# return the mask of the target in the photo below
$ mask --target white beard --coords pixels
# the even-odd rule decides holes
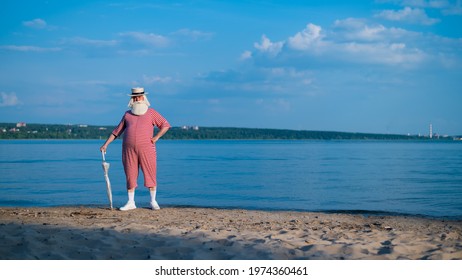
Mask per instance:
[[[138,102],[133,102],[133,104],[131,106],[131,112],[135,115],[144,115],[147,111],[149,107],[148,104],[147,105],[145,101],[142,101]]]

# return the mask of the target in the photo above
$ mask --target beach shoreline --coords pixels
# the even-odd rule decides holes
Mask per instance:
[[[204,208],[168,207],[157,211],[141,208],[126,212],[98,207],[0,207],[0,259],[5,260],[91,260],[95,259],[138,260],[154,259],[161,260],[311,260],[418,260],[422,259],[443,260],[462,260],[462,221],[408,216],[365,215],[346,213],[332,213]]]

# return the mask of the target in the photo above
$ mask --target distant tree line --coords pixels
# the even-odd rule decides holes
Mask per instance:
[[[162,138],[167,140],[194,139],[200,140],[203,139],[229,139],[282,140],[303,140],[307,139],[318,140],[429,140],[428,137],[413,135],[385,134],[355,133],[343,132],[321,131],[296,130],[282,129],[239,128],[225,127],[197,127],[193,128],[173,127]],[[29,124],[17,127],[18,124],[12,123],[0,123],[0,139],[106,139],[110,134],[115,126],[72,125],[52,124]],[[438,139],[441,140],[453,140],[452,136]],[[439,140],[434,138],[431,140]]]
[[[173,128],[162,138],[167,139],[245,139],[268,140],[302,140],[306,139],[321,140],[364,139],[362,140],[371,139],[403,140],[416,139],[421,139],[416,136],[414,137],[401,135],[354,133],[339,132],[319,131],[309,131],[299,130],[277,129],[241,128],[217,127],[202,127],[197,130],[186,130],[179,128]]]
[[[24,126],[17,127],[17,124],[9,123],[0,123],[0,139],[98,139],[101,137],[107,137],[107,127],[80,125],[43,124],[28,124]]]

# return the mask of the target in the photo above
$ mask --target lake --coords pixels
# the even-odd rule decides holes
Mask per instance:
[[[158,161],[158,190],[157,199],[161,207],[176,206],[187,206],[276,210],[345,212],[421,215],[435,217],[462,218],[462,142],[416,141],[361,141],[345,140],[341,141],[287,140],[162,140],[157,143]],[[1,140],[0,145],[0,206],[63,206],[67,205],[104,206],[108,204],[99,148],[104,140]],[[116,140],[109,147],[106,159],[111,165],[109,176],[111,180],[115,207],[121,207],[126,201],[125,177],[121,160],[121,140]],[[149,207],[149,195],[141,176],[135,198],[139,207]]]

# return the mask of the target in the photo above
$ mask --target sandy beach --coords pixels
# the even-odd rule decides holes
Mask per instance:
[[[107,259],[132,260],[158,259],[165,260],[231,260],[311,259],[324,260],[350,259],[357,260],[379,260],[424,259],[443,260],[462,259],[462,221],[438,220],[404,216],[368,216],[348,214],[335,214],[296,212],[281,212],[213,209],[205,208],[164,208],[158,211],[142,208],[126,212],[94,207],[53,207],[49,208],[0,208],[0,259],[7,260],[59,260],[63,259],[78,260]]]

